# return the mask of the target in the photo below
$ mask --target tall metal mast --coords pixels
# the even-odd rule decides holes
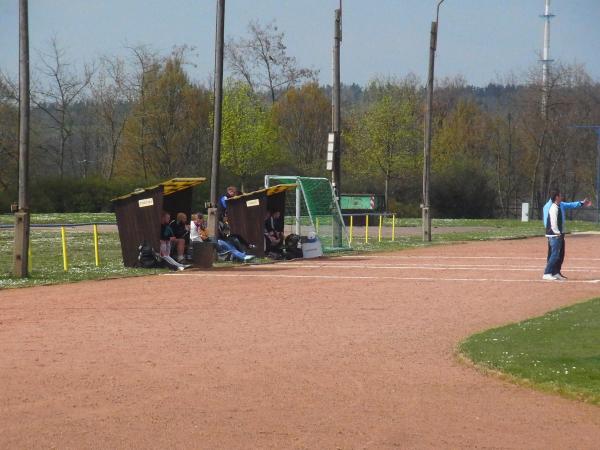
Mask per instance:
[[[544,37],[542,59],[541,58],[542,66],[542,96],[541,105],[542,115],[545,117],[547,113],[546,109],[548,100],[550,75],[550,65],[553,61],[550,57],[550,22],[554,15],[550,13],[550,0],[545,0],[545,9],[544,14],[539,17],[544,18]]]

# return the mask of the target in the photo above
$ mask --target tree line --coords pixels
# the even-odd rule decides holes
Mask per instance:
[[[136,187],[175,177],[210,176],[213,99],[210,79],[204,83],[190,79],[189,47],[178,47],[165,56],[147,46],[129,47],[126,57],[103,56],[84,66],[75,65],[56,39],[52,40],[33,73],[31,157],[32,207],[34,211],[102,210],[110,207],[109,199]],[[432,158],[432,203],[438,217],[475,217],[510,216],[524,200],[537,212],[552,186],[559,186],[566,198],[586,195],[594,198],[596,171],[596,134],[573,126],[600,123],[600,84],[589,76],[582,65],[554,63],[547,91],[546,108],[541,108],[542,89],[539,70],[483,87],[472,87],[460,76],[437,81],[434,99]],[[285,36],[274,23],[250,22],[246,36],[227,40],[226,61],[229,75],[225,85],[222,145],[223,183],[238,184],[247,191],[259,187],[265,173],[329,176],[325,169],[327,134],[331,127],[331,87],[318,84],[318,71],[300,66],[285,46]],[[384,194],[387,210],[418,217],[422,189],[424,84],[411,74],[402,78],[375,78],[364,86],[355,84],[342,86],[342,191]],[[18,153],[18,92],[15,81],[0,71],[0,209],[6,212],[16,197]]]

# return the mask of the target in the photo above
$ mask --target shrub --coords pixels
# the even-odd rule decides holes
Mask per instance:
[[[489,182],[490,178],[475,162],[464,159],[456,159],[432,177],[431,202],[435,215],[447,218],[488,218],[493,217],[496,201],[496,195]]]

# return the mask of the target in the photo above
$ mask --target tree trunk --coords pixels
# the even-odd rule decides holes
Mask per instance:
[[[384,198],[385,209],[386,213],[389,209],[388,208],[389,185],[389,181],[390,177],[389,169],[388,171],[387,169],[385,177]]]
[[[530,196],[530,211],[532,212],[532,219],[535,218],[533,215],[535,213],[534,204],[536,191],[536,187],[538,176],[539,167],[541,159],[542,153],[545,143],[546,128],[543,132],[537,147],[537,151],[536,160],[532,176]]]

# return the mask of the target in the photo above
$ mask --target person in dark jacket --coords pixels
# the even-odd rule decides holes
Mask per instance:
[[[181,263],[184,259],[185,248],[187,243],[189,240],[189,226],[187,223],[187,217],[185,213],[181,212],[177,214],[176,221],[171,222],[170,225],[172,229],[175,238],[173,243],[176,247],[177,255],[177,261]]]

